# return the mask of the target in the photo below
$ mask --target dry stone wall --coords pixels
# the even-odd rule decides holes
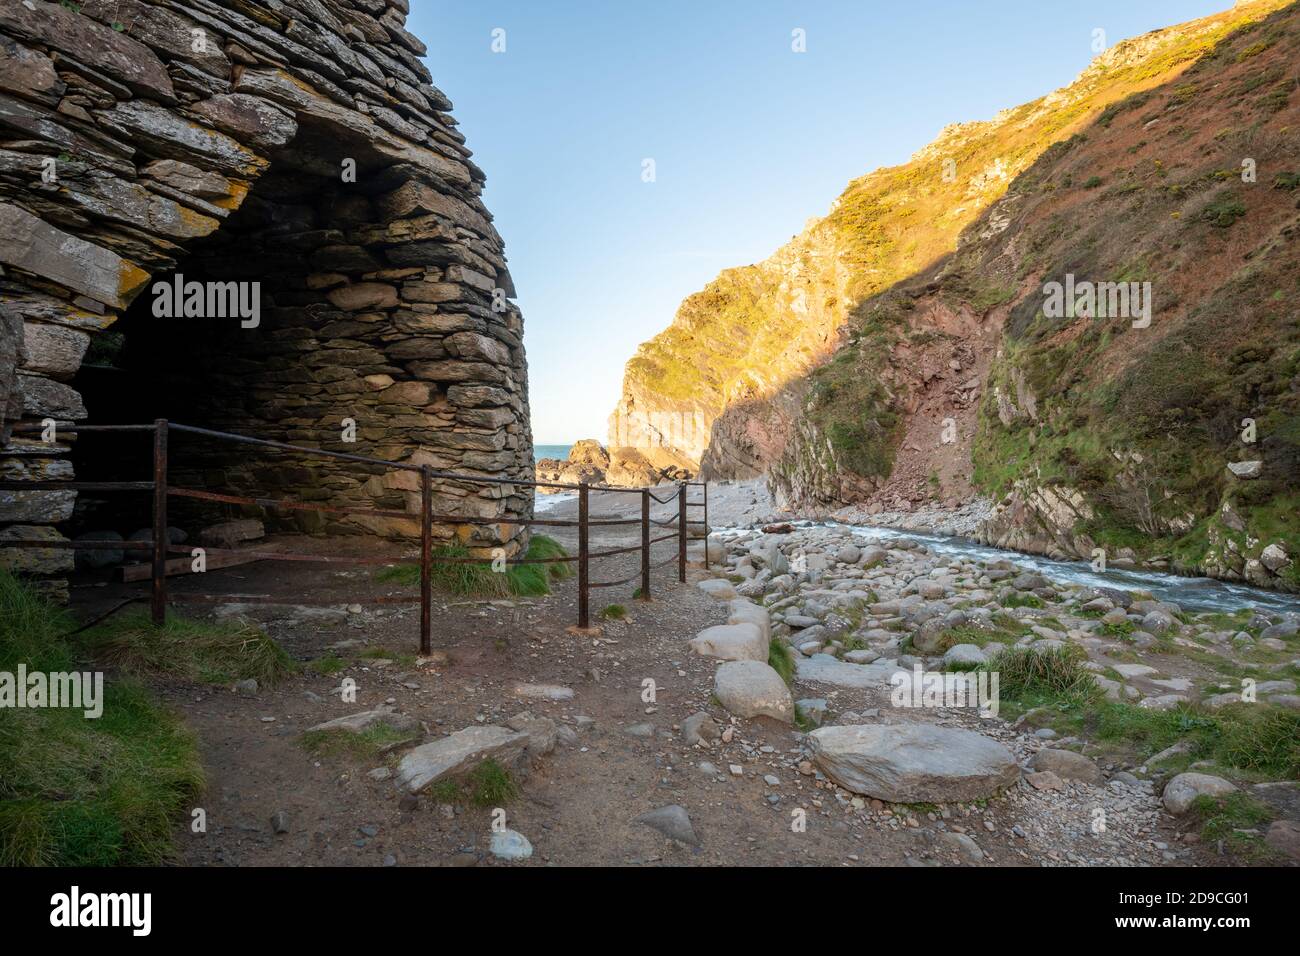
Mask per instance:
[[[532,478],[522,321],[499,235],[480,199],[484,179],[421,58],[426,47],[404,27],[409,0],[3,0],[0,17],[0,428],[21,422],[97,420],[93,401],[82,400],[87,368],[111,365],[124,386],[156,395],[157,417],[490,477]],[[177,480],[265,495],[284,492],[319,501],[416,512],[416,476],[334,462],[261,459],[208,444],[177,455]],[[518,549],[523,537],[506,519],[531,514],[530,488],[441,484],[435,509],[448,514],[504,519],[501,524],[439,528],[473,547]],[[209,315],[160,317],[160,290],[177,279],[207,283],[257,283],[258,317]],[[77,501],[67,492],[0,492],[0,537],[60,537]],[[6,480],[67,478],[78,455],[70,443],[4,434],[0,470]],[[380,518],[307,522],[305,530],[415,534],[419,520]],[[0,551],[0,561],[52,575],[71,569],[72,553]],[[345,419],[355,422],[355,443],[346,442]]]

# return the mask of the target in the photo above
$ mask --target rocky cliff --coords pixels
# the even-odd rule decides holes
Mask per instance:
[[[1264,15],[1281,4],[1275,0],[1258,0],[1228,12],[1121,42],[1102,54],[1069,86],[985,121],[952,125],[902,166],[880,169],[851,183],[829,212],[763,263],[725,271],[709,287],[685,300],[669,328],[641,346],[626,367],[622,398],[610,418],[610,441],[701,466],[705,477],[746,477],[765,472],[776,461],[802,416],[804,376],[830,359],[867,298],[929,267],[954,250],[960,233],[1005,193],[1010,182],[1055,143],[1063,142],[1125,96],[1159,85],[1181,71],[1235,27]],[[884,454],[889,420],[865,424],[837,411],[832,388],[823,391],[821,428],[842,438],[821,450],[826,459],[805,471],[808,480],[823,482],[826,495],[864,491],[857,477],[868,459]],[[990,281],[974,292],[983,306],[1009,296],[1009,290]],[[837,460],[847,452],[859,467],[846,469],[846,488],[836,489]]]
[[[952,127],[903,167],[878,171],[852,184],[830,213],[765,264],[725,273],[707,292],[687,300],[676,321],[629,362],[623,404],[643,417],[682,406],[693,388],[699,410],[713,416],[702,460],[706,477],[766,473],[780,503],[827,511],[852,502],[871,512],[959,504],[990,494],[998,506],[981,534],[992,544],[1087,558],[1099,547],[1120,564],[1138,562],[1285,586],[1295,578],[1295,528],[1293,431],[1295,276],[1295,8],[1272,0],[1261,1],[1121,43],[1096,59],[1071,86],[982,123]],[[1133,290],[1132,310],[1154,303],[1149,327],[1135,328],[1107,304],[1061,314],[1046,304],[1048,287],[1104,282],[1103,299]],[[1233,418],[1269,425],[1255,445],[1234,444]]]
[[[773,485],[790,501],[832,504],[858,499],[870,508],[911,509],[922,503],[990,495],[996,507],[978,536],[995,545],[1126,566],[1167,568],[1291,590],[1300,585],[1300,270],[1300,146],[1295,135],[1299,116],[1300,8],[1293,4],[1225,35],[1177,77],[1116,102],[1074,135],[1048,149],[963,235],[955,254],[862,304],[834,358],[799,385],[793,437],[772,470]]]
[[[9,318],[0,325],[0,425],[24,422],[171,418],[195,424],[482,475],[532,477],[522,320],[498,233],[480,199],[484,180],[422,58],[426,46],[404,28],[409,0],[6,0],[0,7],[0,294]],[[308,521],[303,530],[412,534],[418,493],[409,476],[322,460],[283,464],[177,445],[175,474],[210,487],[260,495],[274,493],[389,513]],[[65,427],[55,443],[15,436],[4,445],[0,471],[9,480],[97,473],[122,447],[85,449]],[[80,507],[67,491],[0,493],[0,537],[62,537],[56,528]],[[470,517],[508,517],[531,513],[532,495],[519,487],[446,486],[438,488],[435,511]],[[517,526],[440,527],[470,545],[519,544]],[[0,559],[51,573],[71,567],[70,551],[9,552]],[[258,311],[234,314],[211,305],[229,290]],[[166,297],[186,280],[208,290],[183,305]],[[132,459],[137,477],[148,458]]]

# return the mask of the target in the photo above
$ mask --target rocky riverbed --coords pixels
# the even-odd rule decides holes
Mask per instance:
[[[1194,733],[1153,750],[1154,728],[1203,723],[1228,736],[1256,720],[1289,727],[1300,704],[1296,681],[1300,671],[1300,614],[1263,614],[1244,606],[1235,614],[1194,614],[1140,592],[1057,583],[1008,559],[986,562],[941,555],[908,538],[883,540],[844,527],[778,525],[732,531],[710,545],[721,575],[698,584],[713,597],[729,602],[728,626],[707,628],[690,643],[695,652],[722,659],[715,677],[715,698],[736,717],[781,719],[807,730],[799,770],[818,779],[837,802],[855,807],[907,804],[944,805],[1001,798],[1033,808],[1018,835],[1099,835],[1123,825],[1121,842],[1099,855],[1071,849],[1050,858],[1071,862],[1133,862],[1154,846],[1161,861],[1181,860],[1202,834],[1186,828],[1181,846],[1142,837],[1164,815],[1186,820],[1196,796],[1238,794],[1262,807],[1257,826],[1234,829],[1234,835],[1294,859],[1298,849],[1294,781],[1262,779],[1260,755],[1238,755],[1238,767]],[[1129,735],[1085,719],[1089,711],[1113,720],[1126,719],[1144,730]],[[793,659],[793,694],[774,666],[785,652]],[[1042,675],[1039,683],[1025,687],[1025,672]],[[1008,684],[988,686],[1001,671]]]

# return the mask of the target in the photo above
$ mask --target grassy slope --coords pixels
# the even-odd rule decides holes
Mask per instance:
[[[203,787],[203,776],[194,739],[178,719],[159,707],[142,687],[129,682],[106,680],[103,716],[93,720],[69,709],[0,709],[0,865],[144,865],[165,862],[171,850],[172,828]],[[65,615],[21,586],[14,578],[0,571],[0,670],[14,672],[22,662],[31,670],[64,671],[89,669],[72,645],[59,637],[72,627]]]
[[[1017,485],[1061,484],[1083,491],[1096,516],[1082,532],[1103,546],[1171,555],[1175,567],[1221,571],[1279,541],[1292,556],[1300,552],[1300,325],[1300,277],[1294,247],[1300,180],[1300,104],[1295,67],[1300,49],[1300,17],[1294,5],[1231,32],[1221,28],[1192,46],[1201,57],[1176,78],[1113,103],[1080,132],[1054,145],[1012,183],[1005,198],[970,228],[960,252],[859,305],[835,358],[809,376],[799,435],[775,469],[888,475],[904,396],[889,393],[880,374],[892,345],[919,334],[909,316],[929,301],[981,313],[998,304],[1010,307],[1003,350],[986,383],[974,456],[976,485],[997,498]],[[1133,330],[1125,320],[1045,320],[1041,284],[1072,272],[1080,279],[1152,282],[1157,312],[1150,330]],[[999,420],[996,393],[1015,396],[1019,380],[1037,397],[1037,419]],[[1262,457],[1265,477],[1241,483],[1227,473],[1224,462]],[[1244,418],[1256,419],[1260,442],[1247,447],[1238,438]],[[1230,528],[1219,509],[1228,500],[1245,528]],[[984,237],[995,214],[1012,219],[1006,231]],[[1242,159],[1256,162],[1257,183],[1241,181]],[[1300,585],[1300,561],[1283,573],[1283,584]],[[1149,76],[1165,57],[1134,74]]]
[[[1046,320],[1036,290],[1011,309],[1002,359],[995,365],[985,396],[975,454],[976,481],[997,496],[1019,482],[1063,484],[1084,491],[1096,517],[1080,530],[1105,547],[1167,552],[1186,568],[1222,565],[1227,538],[1247,557],[1276,540],[1292,555],[1300,553],[1300,281],[1295,248],[1300,192],[1300,106],[1295,65],[1300,58],[1300,9],[1294,6],[1232,35],[1173,83],[1118,105],[1082,136],[1035,166],[1012,186],[1021,200],[1012,234],[963,252],[953,273],[995,274],[1008,267],[1003,251],[1012,242],[1026,253],[1013,264],[1018,277],[1150,281],[1157,306],[1151,329],[1137,330],[1124,320]],[[994,391],[1012,392],[1018,376],[1038,398],[1037,419],[999,420]],[[1263,459],[1264,477],[1244,483],[1227,473],[1226,461]],[[1220,509],[1227,501],[1246,526],[1236,532],[1224,523]],[[1254,418],[1259,442],[1242,443],[1241,424]],[[1245,157],[1257,163],[1257,182],[1241,181]],[[1289,583],[1300,584],[1294,564]]]
[[[807,312],[796,311],[782,289],[783,269],[762,264],[725,271],[703,291],[686,299],[670,327],[642,346],[626,367],[625,390],[651,396],[664,407],[699,407],[717,415],[732,395],[749,395],[748,378],[769,367],[799,367],[794,354],[808,348],[810,326],[840,327],[858,302],[923,269],[954,249],[959,234],[1052,144],[1061,141],[1122,98],[1162,82],[1209,49],[1234,26],[1277,3],[1267,2],[1119,44],[1064,90],[1003,113],[991,121],[954,127],[904,165],[878,170],[851,183],[828,216],[788,245],[778,260],[794,259],[814,274],[827,271],[810,251],[833,250],[838,269],[849,273],[843,282],[825,274],[808,284]],[[887,423],[865,435],[845,413],[830,384],[813,412],[850,454],[861,453],[863,464],[888,463],[879,441],[890,434]],[[857,362],[841,364],[843,377],[858,377],[871,369]],[[955,161],[955,176],[945,176],[945,163]],[[997,287],[981,294],[999,296]]]

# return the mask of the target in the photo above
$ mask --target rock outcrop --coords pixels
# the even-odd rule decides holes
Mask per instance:
[[[0,6],[0,328],[0,424],[119,416],[166,417],[192,424],[484,476],[532,478],[532,460],[522,323],[501,240],[480,198],[484,180],[423,60],[425,46],[404,27],[409,0],[82,0],[77,4],[14,0]],[[192,451],[174,450],[175,479],[260,495],[278,493],[346,506],[410,513],[418,506],[418,476],[357,467],[329,459],[269,462],[211,446]],[[435,512],[503,520],[503,524],[439,527],[472,547],[520,546],[523,533],[504,520],[531,513],[531,492],[521,487],[439,486]],[[69,510],[58,492],[0,493],[0,523],[19,522],[17,536],[47,535]],[[40,479],[67,458],[68,446],[23,435],[4,444],[5,473]],[[359,516],[327,520],[304,515],[295,526],[309,530],[418,534],[418,518]],[[127,406],[120,396],[147,380],[149,407]],[[96,375],[117,374],[99,388],[81,367],[91,352]],[[30,566],[32,557],[0,551],[0,563]]]
[[[671,466],[657,467],[650,460],[635,449],[615,447],[608,451],[593,438],[577,441],[572,447],[566,460],[542,459],[536,462],[536,481],[560,484],[601,484],[628,488],[650,487],[666,482],[686,480],[694,476],[688,469]],[[543,492],[555,490],[554,486],[547,485],[538,489]]]
[[[852,182],[825,217],[811,219],[803,231],[763,262],[724,271],[702,291],[685,299],[668,329],[641,345],[626,367],[621,398],[610,418],[610,445],[629,445],[649,455],[671,456],[709,478],[744,478],[762,474],[785,457],[787,472],[798,467],[783,451],[807,414],[806,401],[820,407],[817,435],[807,434],[807,453],[818,457],[808,468],[819,476],[860,465],[859,445],[887,439],[888,423],[873,437],[851,420],[852,395],[830,381],[809,397],[804,379],[854,337],[863,300],[926,268],[957,247],[960,233],[1003,196],[1012,181],[1055,143],[1063,142],[1112,104],[1175,73],[1233,28],[1265,15],[1283,0],[1262,0],[1239,9],[1118,43],[1097,58],[1071,85],[1029,103],[1003,111],[988,121],[953,124],[903,165],[878,170]],[[876,372],[850,362],[839,371],[852,378]],[[982,230],[1006,228],[1006,214],[996,213]],[[981,299],[996,295],[997,287],[991,282],[980,290]],[[870,492],[872,485],[859,481],[856,492]]]

